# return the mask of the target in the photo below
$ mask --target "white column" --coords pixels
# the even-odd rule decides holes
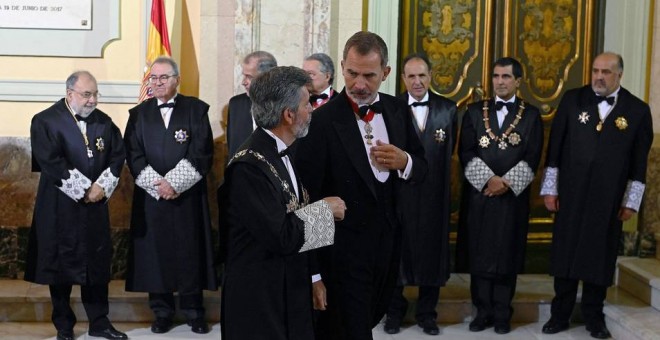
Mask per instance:
[[[392,95],[397,95],[396,91],[396,87],[397,72],[396,68],[398,56],[398,42],[399,20],[399,0],[369,0],[368,19],[368,30],[381,36],[387,45],[389,54],[389,64],[392,68],[392,71],[385,82],[380,86],[380,91]]]

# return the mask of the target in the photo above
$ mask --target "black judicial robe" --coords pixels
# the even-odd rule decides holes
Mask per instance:
[[[217,289],[213,257],[206,177],[211,168],[213,152],[212,134],[208,118],[209,105],[196,98],[177,94],[169,125],[166,129],[155,98],[148,99],[130,110],[124,138],[127,151],[127,162],[132,175],[136,179],[144,169],[150,166],[163,177],[185,158],[203,178],[174,200],[157,200],[136,184],[134,190],[131,218],[131,236],[126,283],[126,290],[159,293],[177,292],[184,293],[194,293],[201,289]],[[184,132],[188,138],[181,138]]]
[[[311,279],[306,252],[298,253],[305,240],[304,222],[292,212],[291,202],[305,203],[302,184],[298,180],[299,201],[295,195],[289,175],[281,158],[278,154],[275,140],[262,129],[257,128],[226,168],[224,184],[219,188],[220,228],[225,229],[228,235],[226,245],[227,252],[222,293],[222,339],[304,340],[313,338]],[[284,190],[283,180],[290,189]]]
[[[228,106],[227,126],[226,137],[228,149],[228,160],[233,156],[242,144],[246,141],[253,131],[253,124],[251,110],[251,100],[247,94],[243,93],[235,96],[230,99]]]
[[[108,168],[115,177],[119,178],[125,159],[125,153],[119,129],[114,125],[110,117],[97,109],[91,113],[87,122],[87,134],[93,154],[93,158],[88,158],[83,136],[63,99],[36,115],[32,118],[31,139],[33,162],[33,171],[41,172],[27,252],[25,280],[41,284],[67,284],[92,285],[107,284],[111,278],[110,264],[112,255],[112,246],[108,206],[105,199],[95,203],[86,203],[81,199],[78,203],[57,188],[62,185],[62,180],[69,179],[69,170],[77,169],[93,183]]]
[[[423,182],[402,187],[401,222],[403,229],[400,277],[402,285],[433,286],[444,286],[450,275],[449,229],[451,200],[450,195],[451,159],[457,139],[457,108],[455,102],[429,91],[429,108],[424,131],[421,131],[412,112],[408,113],[425,151],[425,158],[428,164],[428,173]],[[409,95],[406,91],[400,98],[408,103]]]
[[[466,226],[459,227],[459,233],[467,232],[470,273],[485,276],[518,274],[523,271],[526,241],[528,229],[529,205],[529,184],[517,197],[510,188],[504,195],[489,197],[482,194],[486,185],[476,189],[471,183],[465,183],[470,186],[466,190],[469,213],[466,219]],[[488,138],[489,142],[485,148],[485,142],[480,145],[480,140],[487,136],[483,118],[484,101],[470,104],[463,118],[461,130],[461,141],[459,145],[459,157],[467,179],[471,176],[481,177],[485,180],[492,174],[505,178],[513,182],[531,182],[539,163],[543,145],[543,126],[540,114],[537,108],[525,102],[525,108],[521,119],[510,135],[517,133],[520,137],[520,141],[516,146],[509,143],[503,151],[494,140]],[[517,98],[514,111],[507,114],[501,128],[499,128],[493,99],[488,101],[490,126],[497,137],[509,128],[519,110],[521,99]],[[468,164],[475,159],[482,160],[486,167],[474,163]],[[521,167],[523,160],[527,167]]]
[[[653,140],[652,121],[649,106],[622,87],[619,92],[617,102],[605,121],[601,132],[596,131],[599,115],[594,93],[590,85],[565,92],[552,124],[545,166],[559,168],[558,189],[560,205],[555,217],[551,255],[551,276],[577,279],[602,285],[612,285],[617,253],[622,230],[622,222],[617,218],[628,180],[645,183],[648,153]],[[628,126],[624,129],[617,128],[616,119],[624,118]],[[578,118],[585,111],[591,118],[583,124]]]

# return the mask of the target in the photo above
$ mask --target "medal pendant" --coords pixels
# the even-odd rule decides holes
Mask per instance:
[[[596,124],[596,129],[599,133],[602,129],[602,125],[603,125],[602,121],[599,121],[597,125]]]
[[[504,139],[501,139],[498,144],[498,147],[502,150],[506,150],[508,146],[508,145]]]
[[[366,139],[366,143],[369,145],[372,145],[372,139],[375,137],[371,134],[373,131],[373,129],[369,122],[366,122],[364,129],[366,133],[364,137]]]
[[[88,146],[87,150],[87,154],[88,158],[91,158],[89,159],[93,158],[93,153],[92,151]]]
[[[490,145],[490,141],[488,137],[484,135],[479,140],[479,144],[482,148],[486,148]]]

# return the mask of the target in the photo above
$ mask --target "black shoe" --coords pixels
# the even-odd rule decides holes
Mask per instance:
[[[384,331],[388,334],[396,334],[400,332],[400,330],[401,320],[395,318],[389,317],[387,317],[386,320],[384,327]]]
[[[188,321],[188,325],[192,327],[191,328],[192,332],[200,334],[205,334],[210,332],[208,325],[204,319],[205,318],[200,318],[202,317],[191,320]]]
[[[591,337],[599,339],[607,339],[611,337],[611,335],[604,322],[603,322],[592,325],[587,325],[586,328],[590,333]]]
[[[112,326],[109,326],[107,329],[95,331],[91,330],[87,333],[91,336],[96,337],[100,337],[108,339],[128,339],[127,335],[117,330]]]
[[[157,317],[155,321],[153,322],[151,328],[151,332],[159,334],[166,333],[171,329],[173,324],[172,319],[169,318]]]
[[[418,322],[418,326],[422,328],[424,333],[425,333],[429,335],[438,335],[439,333],[439,328],[438,328],[436,320],[432,318],[428,318]]]
[[[493,326],[493,321],[491,317],[486,317],[477,315],[473,321],[469,323],[469,330],[473,332],[478,332],[482,331],[487,328]]]
[[[508,323],[497,323],[494,325],[494,329],[495,333],[500,334],[506,334],[510,332],[511,330],[510,324]]]
[[[563,322],[551,317],[549,321],[544,325],[542,329],[542,333],[547,334],[555,334],[568,329],[569,327],[569,323],[567,322]]]
[[[74,333],[72,329],[67,329],[69,330],[58,330],[56,339],[59,340],[74,340]]]

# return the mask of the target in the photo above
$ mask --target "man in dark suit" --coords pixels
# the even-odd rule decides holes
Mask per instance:
[[[250,96],[253,100],[252,111],[258,126],[227,167],[224,184],[220,188],[219,208],[222,227],[228,231],[226,270],[224,277],[222,304],[222,339],[262,339],[285,340],[313,339],[311,287],[307,251],[332,244],[335,230],[334,218],[343,219],[345,203],[339,197],[328,197],[310,204],[302,182],[297,177],[288,154],[288,148],[294,141],[307,133],[311,117],[311,108],[307,86],[311,80],[303,70],[293,67],[277,67],[256,78],[250,90]]]
[[[205,319],[202,289],[217,290],[211,242],[211,228],[208,203],[206,177],[212,165],[213,147],[212,134],[208,117],[209,106],[201,100],[176,93],[180,79],[178,65],[170,57],[159,57],[152,63],[149,81],[154,97],[129,110],[129,117],[124,138],[127,151],[127,164],[135,180],[131,219],[131,236],[126,283],[126,291],[149,292],[149,305],[155,316],[151,329],[153,333],[166,333],[172,328],[175,311],[174,291],[178,293],[180,309],[186,318],[193,332],[202,334],[210,331]]]
[[[305,70],[312,80],[310,87],[310,103],[313,109],[317,108],[328,102],[331,99],[339,94],[339,93],[332,88],[335,75],[335,68],[332,60],[326,53],[316,53],[305,58],[302,69]]]
[[[402,238],[402,249],[401,264],[398,284],[388,311],[384,329],[386,333],[393,334],[398,333],[408,304],[403,294],[403,288],[406,284],[419,286],[416,315],[416,320],[425,333],[432,335],[438,335],[436,306],[438,301],[440,287],[444,286],[450,275],[449,260],[450,177],[451,173],[451,157],[456,143],[457,123],[457,110],[455,102],[429,91],[431,76],[431,67],[427,57],[421,54],[414,54],[404,57],[402,79],[408,91],[400,96],[410,107],[409,117],[424,148],[429,171],[424,181],[415,185],[404,186],[401,210]]]
[[[322,280],[315,284],[315,292],[320,285],[327,287],[327,302],[322,294],[315,294],[315,307],[326,310],[320,313],[317,328],[317,339],[372,339],[372,330],[387,310],[398,271],[400,244],[400,227],[395,210],[401,185],[422,180],[426,174],[426,163],[423,157],[423,149],[416,136],[405,103],[391,96],[378,92],[379,87],[389,74],[387,47],[379,36],[370,32],[357,32],[347,42],[343,51],[342,70],[346,86],[340,95],[315,111],[308,136],[300,140],[295,159],[303,182],[308,187],[312,201],[327,196],[339,196],[347,203],[345,219],[337,223],[334,246],[318,250],[318,266]]]
[[[241,145],[250,135],[256,126],[251,114],[251,101],[249,97],[249,90],[252,80],[260,74],[277,66],[277,61],[273,55],[265,51],[256,51],[249,54],[243,59],[242,68],[242,74],[243,78],[241,83],[247,92],[232,97],[229,102],[227,112],[227,124],[226,137],[228,149],[228,161],[233,156]]]
[[[551,274],[554,278],[555,297],[552,302],[551,317],[541,330],[546,334],[553,334],[567,329],[576,299],[579,280],[583,282],[581,306],[586,328],[594,338],[609,338],[610,334],[605,324],[603,306],[608,286],[612,285],[619,243],[623,223],[639,210],[644,190],[648,155],[653,139],[652,121],[649,106],[620,86],[623,70],[623,61],[620,55],[605,52],[597,56],[593,62],[591,84],[566,92],[563,96],[552,124],[547,153],[546,166],[541,192],[547,209],[556,212],[551,253]]]
[[[524,270],[524,258],[527,236],[530,204],[529,199],[530,185],[535,175],[542,152],[543,140],[543,125],[539,110],[516,95],[523,78],[522,66],[515,58],[505,57],[494,62],[492,70],[492,82],[495,98],[470,104],[463,117],[459,150],[459,157],[469,186],[465,190],[469,213],[463,225],[459,226],[459,233],[467,233],[468,254],[470,268],[472,301],[478,312],[469,326],[470,331],[477,332],[494,325],[494,331],[499,334],[510,333],[510,321],[513,311],[510,304],[515,293],[517,274]]]

